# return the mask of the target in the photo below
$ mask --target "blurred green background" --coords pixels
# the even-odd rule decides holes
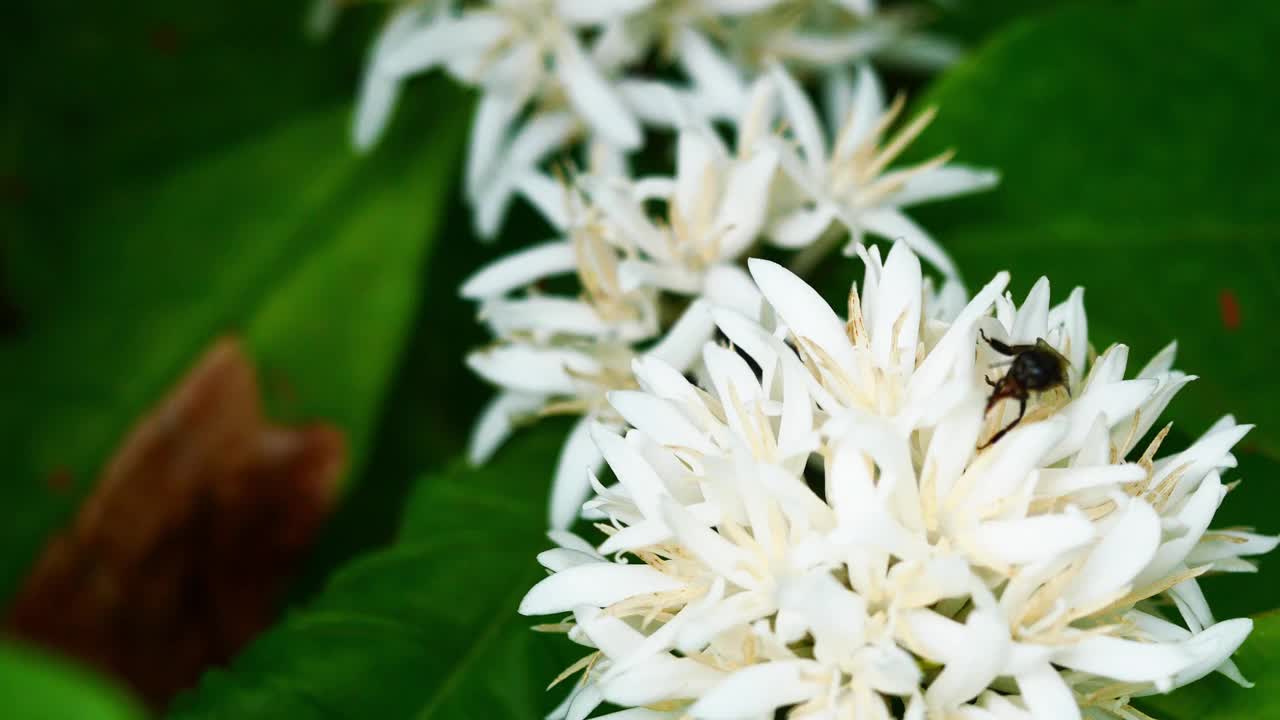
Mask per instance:
[[[47,539],[70,520],[130,428],[167,393],[218,336],[242,336],[259,371],[269,416],[282,424],[325,420],[345,432],[351,450],[340,501],[282,603],[290,608],[279,625],[173,705],[173,717],[540,718],[562,695],[543,688],[575,655],[561,640],[529,633],[514,604],[540,573],[532,557],[542,546],[544,495],[563,426],[552,422],[519,436],[487,469],[468,470],[457,459],[486,389],[461,366],[462,351],[485,340],[455,288],[482,261],[544,237],[548,229],[528,210],[514,213],[494,246],[477,242],[457,187],[472,98],[440,77],[413,81],[379,149],[359,158],[348,147],[347,127],[364,53],[384,9],[379,3],[352,8],[322,42],[303,33],[307,2],[180,4],[145,0],[118,7],[50,0],[8,3],[3,12],[5,90],[0,162],[0,594],[12,598]],[[935,27],[972,47],[969,58],[928,83],[915,105],[939,104],[940,117],[913,150],[921,158],[953,146],[962,162],[999,168],[1004,181],[994,192],[921,210],[916,216],[952,252],[972,286],[1007,267],[1019,298],[1041,273],[1052,276],[1055,300],[1083,284],[1094,343],[1128,342],[1134,370],[1171,338],[1180,341],[1178,367],[1200,376],[1169,408],[1175,428],[1166,448],[1179,449],[1226,412],[1257,426],[1238,451],[1240,486],[1227,498],[1217,524],[1280,532],[1280,341],[1274,330],[1280,303],[1280,151],[1273,39],[1280,36],[1280,11],[1266,2],[1038,2],[952,2]],[[0,644],[0,693],[16,701],[17,717],[127,718],[147,713],[109,682],[7,640]],[[1261,686],[1248,694],[1212,681],[1152,705],[1169,718],[1280,717],[1280,633],[1266,620],[1242,653],[1241,668]],[[1280,575],[1265,558],[1259,575],[1212,578],[1203,584],[1220,616],[1262,613],[1280,605]],[[817,281],[839,298],[861,271],[853,262],[828,264]]]

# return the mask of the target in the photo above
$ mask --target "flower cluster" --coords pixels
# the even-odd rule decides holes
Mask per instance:
[[[1216,620],[1199,588],[1204,573],[1252,570],[1245,557],[1272,550],[1277,538],[1208,528],[1228,489],[1220,473],[1236,464],[1230,449],[1251,429],[1226,416],[1184,451],[1159,457],[1167,426],[1139,450],[1167,403],[1192,378],[1172,368],[1172,345],[1127,379],[1128,349],[1115,344],[1097,356],[1089,345],[1082,290],[1053,307],[1044,278],[1015,306],[1002,272],[967,302],[929,290],[916,254],[898,242],[883,260],[876,248],[861,251],[867,274],[842,320],[806,282],[774,262],[752,259],[749,268],[761,308],[704,307],[726,342],[706,342],[676,365],[661,351],[629,357],[636,387],[601,394],[628,430],[592,423],[579,441],[597,448],[617,482],[608,485],[588,473],[595,495],[582,509],[606,536],[598,547],[563,530],[551,533],[558,547],[538,557],[551,574],[531,589],[520,606],[525,615],[565,615],[551,626],[592,651],[562,676],[583,675],[554,717],[581,720],[605,702],[626,708],[617,718],[948,718],[1054,719],[1143,717],[1129,699],[1183,685],[1215,671],[1245,684],[1229,657],[1252,629],[1249,619]],[[1063,383],[1029,395],[1024,417],[1013,401],[987,406],[991,388],[1010,372],[1001,344],[1030,346],[1043,338],[1039,351],[1064,361]],[[573,368],[584,377],[605,368]]]
[[[749,101],[748,76],[778,62],[799,71],[824,73],[873,57],[929,68],[949,63],[957,53],[948,43],[913,31],[920,13],[911,11],[878,12],[874,0],[509,0],[417,0],[402,4],[391,16],[370,52],[353,129],[355,145],[369,148],[385,128],[405,79],[438,68],[483,94],[475,115],[466,170],[466,195],[476,209],[480,234],[493,235],[515,190],[510,178],[580,140],[622,154],[641,148],[644,125],[672,127],[682,119],[671,111],[671,98],[705,121],[737,118]],[[332,5],[320,5],[312,24],[331,22]]]
[[[959,289],[956,271],[940,247],[901,211],[904,206],[987,188],[995,183],[995,173],[949,164],[950,153],[914,165],[891,167],[898,155],[925,126],[933,114],[927,111],[895,132],[889,132],[902,107],[901,99],[887,106],[879,83],[870,68],[830,75],[827,124],[796,81],[781,65],[774,65],[751,84],[743,113],[735,118],[733,148],[674,95],[668,98],[674,114],[683,118],[677,138],[675,175],[631,178],[604,154],[573,178],[556,178],[532,168],[502,181],[522,191],[563,237],[515,253],[480,270],[462,289],[463,296],[475,300],[498,343],[468,356],[472,369],[502,390],[479,421],[472,442],[472,460],[482,462],[522,418],[563,411],[584,415],[568,439],[557,470],[551,513],[555,527],[566,527],[589,490],[580,468],[599,467],[604,459],[589,440],[588,427],[594,420],[620,427],[622,419],[605,400],[608,392],[636,387],[632,367],[637,358],[654,357],[684,373],[697,362],[701,345],[715,332],[709,306],[731,307],[750,318],[759,318],[763,301],[741,265],[747,253],[765,243],[793,253],[796,266],[810,265],[842,243],[850,254],[859,251],[867,235],[902,239],[943,272],[954,295]],[[546,290],[561,275],[576,277],[567,296]]]

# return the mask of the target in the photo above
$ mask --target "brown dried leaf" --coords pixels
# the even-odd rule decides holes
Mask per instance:
[[[273,620],[282,589],[332,506],[347,453],[343,434],[329,425],[273,426],[264,416],[257,374],[237,339],[218,340],[174,390],[128,434],[70,526],[49,542],[19,592],[9,618],[9,626],[22,637],[61,650],[122,678],[155,706],[162,706],[177,692],[192,685],[207,666],[224,663]]]

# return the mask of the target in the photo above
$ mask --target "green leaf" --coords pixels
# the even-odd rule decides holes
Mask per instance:
[[[243,332],[262,368],[273,416],[286,420],[325,418],[348,432],[354,467],[359,466],[419,295],[419,276],[438,213],[451,186],[462,117],[454,113],[414,113],[413,133],[397,133],[371,158],[356,158],[346,147],[347,105],[338,108],[310,114],[169,176],[102,190],[97,204],[69,213],[52,236],[34,232],[16,234],[8,248],[16,299],[25,316],[23,331],[0,347],[0,370],[6,402],[0,410],[0,433],[11,440],[0,497],[0,505],[25,509],[0,528],[0,596],[8,593],[50,529],[66,517],[134,419],[155,401],[217,335]],[[75,479],[73,492],[57,493],[45,480],[57,474]],[[458,97],[440,84],[424,94],[446,107]]]
[[[1214,674],[1167,695],[1152,696],[1138,701],[1139,708],[1161,720],[1229,720],[1280,717],[1280,613],[1271,612],[1256,618],[1253,632],[1234,658],[1241,671],[1256,687],[1252,689],[1243,689],[1222,675]]]
[[[36,650],[6,642],[0,642],[0,696],[5,699],[4,716],[10,720],[63,720],[69,718],[80,720],[140,720],[146,716],[139,705],[124,692],[86,670]]]
[[[176,701],[172,719],[284,717],[295,718],[368,717],[403,718],[540,718],[561,695],[543,689],[574,658],[572,648],[529,631],[529,620],[516,614],[517,601],[543,575],[533,557],[545,545],[546,480],[566,426],[551,421],[519,435],[490,464],[476,470],[457,464],[447,471],[420,481],[406,514],[396,545],[367,556],[339,571],[309,605],[254,642],[228,670],[209,673],[197,689]]]
[[[1280,144],[1272,141],[1280,100],[1272,70],[1274,50],[1267,39],[1280,33],[1280,6],[1261,2],[1223,7],[1190,0],[1077,4],[1017,23],[940,80],[919,105],[938,105],[940,115],[915,148],[918,159],[955,147],[960,161],[999,169],[1004,179],[994,191],[959,201],[913,209],[912,214],[948,248],[973,286],[1008,268],[1019,300],[1039,275],[1049,275],[1059,300],[1075,285],[1085,286],[1091,335],[1099,348],[1119,340],[1131,346],[1131,373],[1173,338],[1179,341],[1178,367],[1201,377],[1178,396],[1167,414],[1184,437],[1196,437],[1224,413],[1258,425],[1238,450],[1245,482],[1224,504],[1218,523],[1255,525],[1267,533],[1280,531],[1272,511],[1280,502],[1280,383],[1276,382],[1280,343],[1273,316],[1280,305],[1280,218],[1274,190],[1280,186]],[[1280,574],[1265,558],[1261,574],[1203,583],[1222,615],[1248,614],[1280,606]],[[842,267],[830,282],[846,289],[853,271]]]

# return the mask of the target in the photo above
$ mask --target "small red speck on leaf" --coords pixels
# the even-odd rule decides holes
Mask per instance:
[[[1219,302],[1222,322],[1225,329],[1229,331],[1234,331],[1240,326],[1241,320],[1239,302],[1234,292],[1229,289],[1222,289],[1219,294]]]
[[[177,27],[171,24],[163,24],[152,27],[148,37],[148,45],[155,51],[163,55],[170,56],[177,55],[184,47],[184,37]]]
[[[20,205],[25,201],[29,194],[28,186],[17,176],[5,174],[0,174],[0,205],[5,205],[13,207]]]
[[[47,476],[46,481],[47,486],[56,493],[64,493],[71,489],[73,478],[69,469],[64,467],[56,469]]]

